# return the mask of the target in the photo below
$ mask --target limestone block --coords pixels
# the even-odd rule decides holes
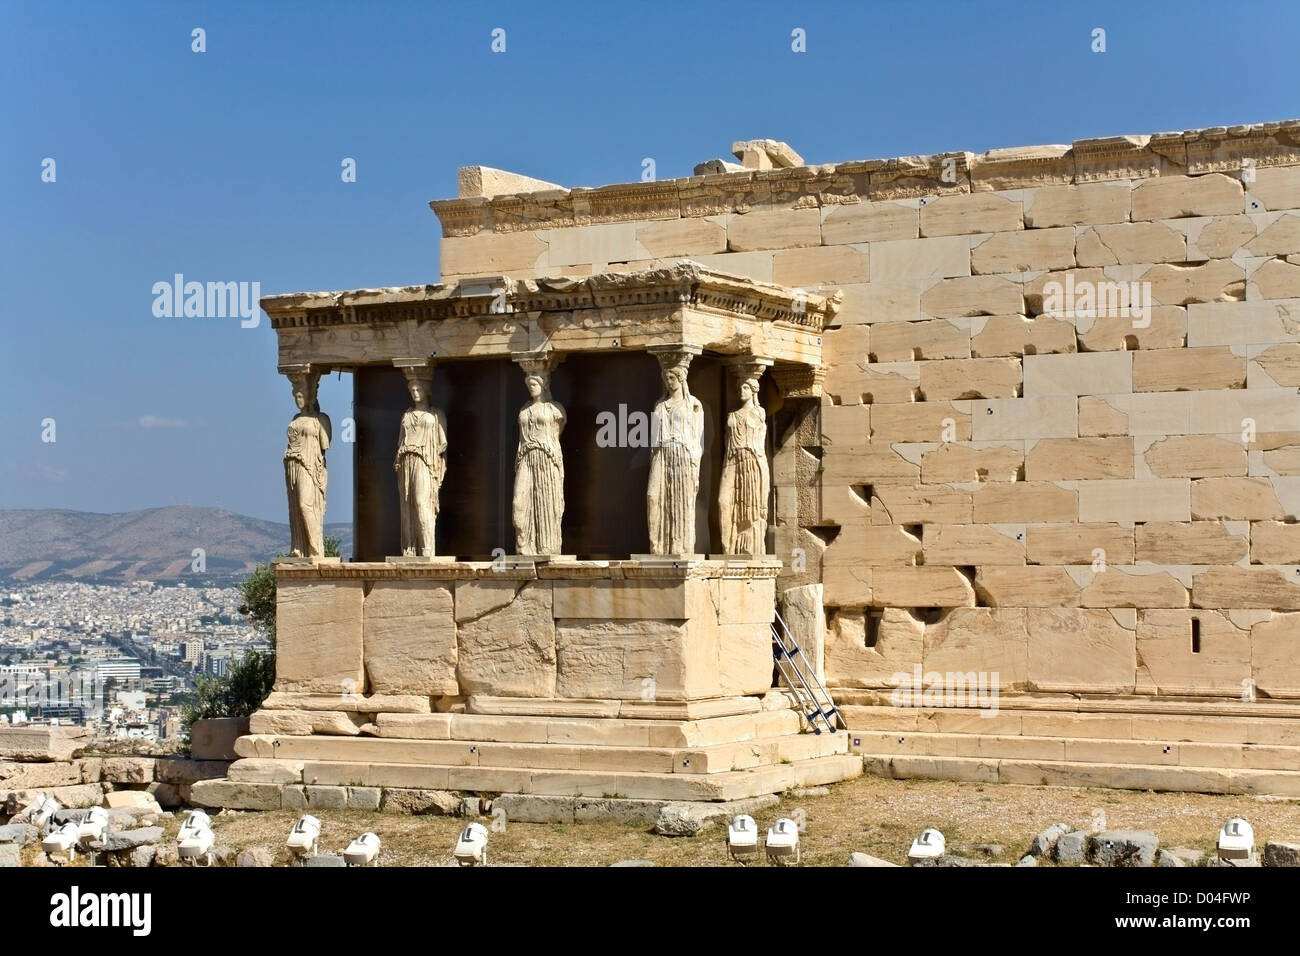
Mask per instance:
[[[1021,565],[1025,563],[1024,542],[1013,535],[991,525],[928,525],[923,530],[923,551],[926,566]]]
[[[971,409],[971,436],[976,441],[991,441],[1012,439],[1071,438],[1078,437],[1078,405],[1073,395],[1052,395],[1018,399],[983,401],[973,402]]]
[[[820,421],[821,445],[831,447],[840,445],[856,447],[867,444],[871,437],[870,417],[873,406],[867,405],[844,405],[840,406],[824,405],[820,407]]]
[[[943,196],[927,200],[920,210],[921,235],[929,237],[961,235],[1021,230],[1024,226],[1021,202],[993,192],[977,193]]]
[[[970,354],[975,357],[1030,355],[1052,353],[1072,353],[1076,351],[1076,328],[1070,321],[1048,316],[1031,318],[1021,315],[1000,315],[970,319]]]
[[[249,718],[242,718],[212,718],[196,721],[191,725],[190,742],[190,755],[197,760],[234,760],[237,740],[249,732]]]
[[[774,253],[770,251],[759,251],[755,252],[730,252],[725,254],[703,255],[695,255],[690,258],[707,268],[749,278],[755,281],[771,282]]]
[[[1237,179],[1218,173],[1212,173],[1196,177],[1178,176],[1164,176],[1140,181],[1134,188],[1132,194],[1132,217],[1133,221],[1181,218],[1191,216],[1211,216],[1240,214],[1245,206],[1242,183]]]
[[[1190,522],[1150,522],[1135,526],[1136,560],[1158,564],[1205,565],[1234,564],[1246,558],[1249,545],[1246,535],[1235,531],[1220,521],[1194,521]]]
[[[1017,442],[973,442],[949,441],[921,454],[921,479],[923,483],[971,482],[976,481],[1016,481],[1025,463],[1023,445]]]
[[[637,239],[639,224],[634,222],[614,222],[540,231],[537,236],[549,245],[544,264],[550,274],[557,274],[572,266],[589,264],[600,267],[612,262],[629,262],[649,258]]]
[[[84,727],[61,727],[51,726],[17,727],[0,725],[0,759],[19,761],[61,761],[70,760],[76,751],[85,747],[90,743],[90,731]]]
[[[824,681],[825,671],[826,616],[823,600],[823,587],[820,583],[782,590],[781,595],[781,612],[787,626],[795,636],[818,678]],[[727,666],[725,639],[721,652],[723,669]],[[772,667],[768,663],[769,677]]]
[[[1191,484],[1191,514],[1197,519],[1223,519],[1257,521],[1282,519],[1288,517],[1286,510],[1280,502],[1270,479],[1262,477],[1201,478]]]
[[[473,275],[507,275],[513,273],[532,273],[542,266],[549,245],[532,232],[520,231],[500,234],[484,233],[475,236],[443,238],[440,243],[440,263],[443,282],[452,276]]]
[[[1133,354],[1128,352],[1092,352],[1073,355],[1028,355],[1023,358],[1025,396],[1109,394],[1130,392],[1133,384]]]
[[[882,687],[897,686],[892,677],[900,673],[910,674],[913,667],[922,662],[925,624],[905,609],[889,607],[882,611],[872,626],[868,628],[867,613],[861,610],[837,610],[829,622],[827,634],[826,665],[828,684],[838,687]]]
[[[1288,444],[1279,448],[1262,451],[1261,456],[1265,472],[1274,472],[1289,475],[1300,473],[1300,444]],[[1255,470],[1253,462],[1253,456],[1248,456],[1248,460],[1252,461],[1251,470]]]
[[[717,694],[728,697],[762,695],[773,686],[772,642],[770,629],[772,605],[769,600],[769,619],[758,626],[751,624],[720,624],[717,642]],[[786,617],[787,624],[810,662],[820,658],[820,663],[813,665],[824,667],[824,614],[820,614],[822,633],[820,645],[816,632],[807,628],[808,622],[800,619],[798,628]],[[688,687],[696,686],[696,680],[688,674]],[[646,687],[640,686],[640,694],[644,695]],[[698,693],[709,693],[707,687]]]
[[[1300,610],[1300,575],[1291,567],[1252,566],[1248,567],[1220,567],[1206,569],[1192,575],[1192,602],[1195,607],[1214,608],[1257,608],[1277,610]]]
[[[1081,350],[1098,351],[1132,349],[1177,349],[1183,346],[1187,336],[1187,307],[1151,305],[1147,316],[1141,319],[1122,314],[1107,314],[1095,316],[1076,316],[1074,320]]]
[[[905,279],[930,279],[954,277],[966,277],[971,276],[970,243],[965,237],[955,236],[935,239],[909,239],[875,242],[870,247],[871,263],[870,282]]]
[[[972,244],[970,264],[972,275],[1002,275],[1012,273],[1071,268],[1076,265],[1075,254],[1075,230],[1071,227],[997,233],[982,241],[977,240]]]
[[[919,308],[923,316],[950,318],[969,316],[1015,314],[1023,312],[1025,303],[1022,285],[998,275],[980,275],[968,277],[945,278],[921,293]]]
[[[954,607],[975,605],[975,594],[970,580],[952,567],[897,567],[881,566],[873,569],[872,582],[874,604],[899,607]]]
[[[1250,217],[1252,224],[1260,226],[1258,234],[1245,243],[1246,251],[1253,256],[1291,256],[1300,251],[1300,213],[1293,212],[1280,217],[1270,223],[1258,216]],[[1264,296],[1269,299],[1274,296]]]
[[[1022,608],[963,607],[950,609],[936,622],[928,624],[925,629],[923,651],[924,672],[951,673],[983,672],[997,677],[991,682],[1000,692],[1025,683],[1028,677],[1028,639],[1026,631],[1026,610]]]
[[[364,658],[369,687],[372,692],[432,696],[457,695],[456,670],[457,645],[452,592],[449,584],[424,580],[402,581],[379,580],[374,583],[363,604]]]
[[[1128,395],[1080,396],[1078,400],[1079,416],[1079,435],[1086,436],[1124,435],[1163,437],[1170,434],[1183,434],[1191,431],[1192,393],[1141,393]]]
[[[1101,224],[1081,229],[1077,237],[1076,252],[1079,266],[1099,266],[1178,262],[1184,262],[1187,257],[1187,243],[1184,235],[1160,223],[1150,222]]]
[[[817,208],[761,210],[732,216],[728,223],[727,237],[729,250],[735,252],[782,249],[821,245],[821,211]]]
[[[482,694],[494,696],[556,697],[556,629],[552,614],[552,591],[548,582],[498,582],[480,579],[472,581],[458,581],[456,585],[456,604],[458,653],[456,673],[460,694]],[[517,589],[517,593],[507,598],[507,592]],[[480,607],[486,607],[481,613],[473,614]]]
[[[920,387],[920,369],[918,364],[909,362],[881,363],[869,366],[865,363],[842,362],[829,368],[823,387],[825,394],[833,397],[838,404],[910,403],[916,400]]]
[[[342,736],[357,736],[360,732],[360,726],[369,721],[366,716],[358,713],[341,711],[277,710],[259,710],[249,717],[249,732],[255,734],[267,734],[297,736],[316,734]]]
[[[1145,608],[1179,608],[1188,606],[1189,601],[1187,589],[1178,579],[1168,572],[1146,566],[1107,566],[1102,570],[1085,569],[1080,576],[1091,579],[1081,591],[1079,603],[1083,607],[1112,608],[1140,607]]]
[[[835,319],[842,325],[865,323],[873,324],[903,321],[917,321],[920,317],[919,300],[925,280],[902,279],[886,281],[840,285],[839,290],[843,295],[843,302]]]
[[[921,467],[908,461],[882,441],[862,447],[836,447],[825,451],[822,461],[823,468],[822,481],[824,485],[835,485],[893,478],[919,479]]]
[[[1250,562],[1257,564],[1300,564],[1300,523],[1286,523],[1275,521],[1258,521],[1250,524]],[[1234,562],[1214,562],[1218,563],[1236,563]]]
[[[193,783],[190,792],[190,802],[194,805],[211,809],[278,810],[281,805],[281,793],[279,785],[242,783],[226,780],[204,780]]]
[[[827,245],[885,241],[916,238],[919,234],[919,211],[915,203],[875,202],[843,203],[823,207],[822,230],[822,242]]]
[[[1236,697],[1241,695],[1244,680],[1251,677],[1251,630],[1234,626],[1226,616],[1215,612],[1169,609],[1148,609],[1140,614],[1136,632],[1137,662],[1136,693],[1161,694],[1222,694]],[[1193,631],[1193,618],[1198,630]]]
[[[362,613],[363,581],[350,579],[323,582],[295,579],[277,581],[277,621],[276,689],[282,691],[331,693],[360,692],[364,687]]]
[[[1281,166],[1277,167],[1260,167],[1255,170],[1256,181],[1249,185],[1248,193],[1259,200],[1265,209],[1272,210],[1295,209],[1300,208],[1300,166]]]
[[[988,565],[978,567],[975,583],[975,587],[983,605],[993,607],[1073,607],[1079,604],[1080,587],[1062,567],[1004,567]]]
[[[1246,386],[1246,356],[1234,354],[1229,347],[1201,347],[1139,350],[1132,354],[1133,376],[1133,392],[1214,389],[1240,389]]]
[[[972,521],[972,495],[949,487],[933,485],[877,484],[873,486],[872,524],[913,524],[922,522],[964,524]]]
[[[1269,618],[1254,624],[1251,629],[1252,675],[1257,693],[1270,697],[1300,698],[1300,644],[1300,613],[1273,613]]]
[[[220,778],[224,776],[229,763],[225,761],[203,761],[172,757],[174,758],[158,758],[155,764],[155,776],[158,781],[179,785],[189,785],[199,780]]]
[[[1189,228],[1188,261],[1230,258],[1244,245],[1258,235],[1257,223],[1249,216],[1241,214],[1209,218],[1205,220],[1184,220],[1185,228]]]
[[[0,762],[0,794],[14,790],[39,789],[49,787],[77,785],[83,783],[81,767],[74,762]]]
[[[778,284],[800,288],[847,283],[860,283],[870,281],[870,262],[875,252],[869,253],[865,248],[843,245],[793,249],[776,252],[772,265],[772,281]]]
[[[859,560],[849,563],[824,566],[821,572],[827,606],[846,608],[860,608],[870,605],[872,601],[872,588],[871,584],[873,569]]]
[[[1027,443],[1024,478],[1030,481],[1051,481],[1081,479],[1107,479],[1130,478],[1134,476],[1133,440],[1125,436],[1067,439],[1044,439]]]
[[[1300,334],[1300,299],[1291,299],[1278,302],[1227,302],[1191,304],[1188,308],[1187,345],[1194,346],[1293,343]]]
[[[916,556],[922,551],[922,540],[897,525],[875,525],[857,523],[842,526],[823,554],[823,568],[871,566],[892,564],[910,566],[916,564]]]
[[[101,776],[104,781],[121,784],[137,784],[154,782],[154,759],[146,757],[106,757],[102,762]]]
[[[1292,263],[1279,258],[1274,258],[1264,263],[1250,275],[1249,284],[1252,298],[1273,300],[1300,297],[1300,263]]]
[[[1154,266],[1141,275],[1139,281],[1149,283],[1153,302],[1163,305],[1185,305],[1191,303],[1208,303],[1222,301],[1239,301],[1245,299],[1245,272],[1241,266],[1226,260],[1212,260],[1203,264],[1167,263]]]
[[[295,784],[302,783],[303,761],[262,758],[244,758],[231,763],[226,778],[233,782],[260,784]]]
[[[1197,478],[1247,475],[1247,451],[1241,442],[1214,436],[1190,436],[1175,436],[1153,442],[1142,454],[1146,465],[1155,477],[1184,477]]]
[[[969,358],[971,351],[971,339],[969,322],[962,320],[933,319],[913,322],[899,322],[877,323],[871,327],[869,355],[872,362],[911,361],[926,359],[946,359]]]
[[[1131,190],[1127,182],[1113,183],[1107,182],[1076,185],[1051,186],[1026,190],[1024,196],[1024,221],[1026,228],[1045,228],[1096,223],[1125,222],[1129,217]]]
[[[1289,343],[1264,347],[1250,356],[1247,375],[1248,387],[1252,388],[1276,386],[1294,388],[1300,387],[1300,343]]]
[[[1183,478],[1153,479],[1080,481],[1079,486],[1079,521],[1086,523],[1096,522],[1161,521],[1191,521],[1191,481]]]
[[[1030,608],[1026,612],[1029,681],[1033,689],[1046,692],[1132,693],[1136,667],[1135,630],[1121,627],[1108,610],[1061,607]]]
[[[1016,482],[991,482],[974,493],[973,522],[978,523],[1039,523],[1072,521],[1078,518],[1078,496],[1076,491],[1049,481],[1020,481]]]
[[[556,581],[554,585],[553,612],[555,618],[626,619],[634,620],[649,619],[684,620],[689,616],[692,605],[690,591],[705,585],[699,580],[680,580],[664,581],[652,580],[584,581]]]
[[[1056,524],[1029,525],[1025,530],[1025,553],[1029,563],[1037,565],[1090,565],[1099,557],[1096,553],[1099,548],[1108,564],[1131,564],[1134,559],[1134,530],[1110,524],[1093,524],[1063,523]]]
[[[871,437],[873,441],[902,442],[942,441],[946,430],[957,441],[970,441],[972,424],[970,401],[947,402],[925,401],[871,406]]]
[[[649,620],[559,620],[556,626],[556,651],[558,670],[553,697],[625,700],[655,700],[683,700],[720,695],[718,630],[716,625]]]
[[[656,258],[724,253],[727,249],[727,230],[721,223],[699,218],[685,218],[676,220],[667,220],[639,225],[635,232],[635,240],[649,256]]]
[[[1022,382],[1021,360],[1014,357],[958,359],[925,362],[920,367],[920,389],[926,400],[959,400],[963,399],[1015,397],[1019,395]]]
[[[1023,276],[1022,290],[1025,303],[1024,314],[1047,315],[1052,317],[1070,319],[1099,312],[1106,314],[1117,314],[1131,307],[1132,287],[1129,282],[1114,280],[1101,267],[1085,268],[1073,268],[1063,271],[1047,271]]]

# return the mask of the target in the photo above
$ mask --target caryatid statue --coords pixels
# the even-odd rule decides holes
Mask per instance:
[[[704,421],[702,404],[688,390],[687,373],[694,350],[678,348],[654,352],[660,363],[664,394],[655,406],[651,422],[651,460],[647,496],[647,509],[651,554],[689,554],[695,551],[695,508],[698,495]]]
[[[288,426],[284,462],[291,537],[291,556],[296,557],[319,558],[324,557],[323,522],[326,505],[327,476],[325,454],[329,447],[332,433],[329,418],[320,411],[317,395],[318,372],[301,371],[289,373],[298,412]]]
[[[550,357],[532,356],[515,359],[523,369],[530,400],[518,413],[519,439],[516,457],[512,511],[517,553],[523,555],[555,555],[561,553],[564,504],[564,466],[559,438],[566,424],[566,415],[562,406],[552,400],[549,389],[550,373],[554,364]]]
[[[439,508],[439,496],[446,469],[446,420],[443,411],[429,407],[432,376],[431,367],[403,368],[413,405],[403,414],[394,468],[397,473],[399,497],[402,555],[434,557],[435,524]]]
[[[770,361],[746,360],[730,364],[729,369],[740,396],[740,406],[727,417],[726,442],[719,497],[719,511],[724,553],[738,555],[764,554],[767,526],[770,476],[766,450],[767,425],[765,411],[758,401],[759,378]]]

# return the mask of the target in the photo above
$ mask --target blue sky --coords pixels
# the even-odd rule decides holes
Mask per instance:
[[[725,155],[735,138],[786,139],[811,163],[944,151],[1063,142],[1089,137],[1275,120],[1300,116],[1300,5],[1290,3],[935,3],[472,3],[0,3],[0,287],[4,295],[0,372],[0,508],[53,507],[108,512],[172,504],[214,505],[284,521],[281,451],[292,404],[267,320],[248,330],[237,319],[155,318],[152,286],[181,272],[188,280],[260,282],[262,294],[436,281],[438,224],[426,201],[455,195],[457,167],[480,162],[571,186],[639,180],[642,158],[654,157],[660,179],[690,174],[693,164]],[[329,521],[350,520],[351,462],[332,454]],[[347,378],[322,386],[322,404],[337,425],[350,411]],[[357,160],[357,182],[340,181],[344,157]],[[206,30],[206,53],[191,52],[191,30]],[[506,53],[491,52],[491,30],[506,30]],[[1095,27],[1106,29],[1106,53],[1089,50]],[[807,53],[790,51],[794,28],[806,30]],[[42,420],[55,419],[56,442],[42,442]],[[45,158],[55,159],[55,182],[41,182]]]

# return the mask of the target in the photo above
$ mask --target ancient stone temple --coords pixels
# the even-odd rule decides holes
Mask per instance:
[[[785,143],[735,143],[736,163],[712,160],[684,179],[571,190],[480,166],[462,171],[461,197],[431,203],[443,226],[441,285],[277,296],[264,300],[298,404],[285,473],[305,550],[278,565],[279,678],[231,770],[231,781],[722,800],[870,772],[989,781],[1300,794],[1300,121],[809,167]],[[313,401],[317,376],[351,373],[356,431],[353,455],[356,553],[340,563],[317,555],[315,453],[331,432]],[[769,627],[778,608],[829,684],[852,732],[812,735],[773,678]]]

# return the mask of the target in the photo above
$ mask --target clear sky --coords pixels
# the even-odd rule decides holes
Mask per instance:
[[[438,224],[426,201],[455,195],[458,166],[483,163],[570,186],[638,180],[644,157],[654,158],[659,179],[689,175],[695,163],[724,156],[735,139],[765,137],[789,141],[810,163],[1072,141],[1079,138],[1267,121],[1300,116],[1300,3],[845,2],[404,3],[158,2],[13,3],[0,1],[0,262],[0,508],[54,507],[109,512],[172,504],[213,505],[284,521],[283,427],[294,411],[267,320],[245,329],[238,318],[156,318],[153,284],[173,280],[259,282],[263,293],[436,282]],[[351,462],[332,453],[329,522],[350,520]],[[336,425],[350,413],[350,383],[334,378],[322,386],[321,403]],[[341,162],[356,159],[356,183],[342,182]],[[1106,30],[1106,53],[1090,50],[1096,27]],[[491,51],[493,29],[505,29],[506,52]],[[790,49],[795,28],[806,31],[806,53]],[[192,52],[194,28],[205,30],[206,53]],[[54,443],[41,441],[45,418],[55,420]],[[45,159],[54,159],[54,182],[41,180]]]

